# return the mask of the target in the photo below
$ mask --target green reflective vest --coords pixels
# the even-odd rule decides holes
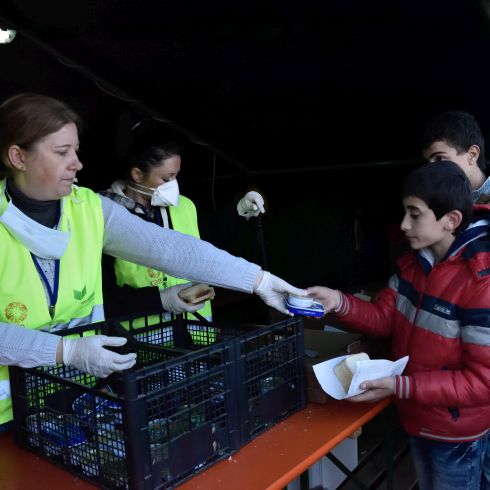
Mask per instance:
[[[118,286],[122,286],[127,285],[136,288],[155,286],[161,289],[188,282],[187,280],[171,276],[163,272],[152,269],[117,258],[115,260],[115,270]],[[196,209],[193,202],[185,196],[179,195],[179,204],[177,207],[171,206],[167,209],[170,213],[170,217],[173,229],[182,233],[194,236],[200,238],[198,227]],[[210,302],[207,301],[204,307],[197,311],[205,318],[210,320],[212,315]],[[189,318],[196,318],[189,314]]]
[[[24,245],[11,235],[4,225],[0,223],[0,269],[1,273],[0,290],[0,322],[17,324],[32,329],[51,331],[103,321],[101,258],[104,232],[104,221],[100,197],[89,189],[74,187],[70,195],[62,198],[59,230],[71,232],[69,244],[60,262],[59,284],[58,297],[53,317],[51,317],[46,300],[44,285],[35,265],[30,252]],[[8,370],[7,366],[0,366],[0,424],[10,421],[12,416]],[[0,215],[4,212],[7,205],[7,199],[5,195],[5,180],[0,182]]]

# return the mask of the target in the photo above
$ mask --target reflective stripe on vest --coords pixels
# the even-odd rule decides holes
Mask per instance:
[[[104,221],[100,197],[89,189],[74,187],[71,194],[63,198],[59,230],[71,232],[70,241],[64,255],[60,260],[59,290],[54,317],[51,318],[46,300],[44,286],[28,249],[10,234],[4,226],[0,224],[0,241],[2,252],[0,256],[0,269],[2,273],[0,284],[0,322],[12,323],[30,328],[51,331],[103,320],[101,259],[104,231]],[[12,420],[11,403],[10,398],[0,399],[0,425]],[[0,181],[0,212],[4,212],[7,202],[4,192],[6,181]],[[8,368],[3,365],[0,369],[0,383],[8,382]]]
[[[10,384],[8,380],[0,380],[0,401],[8,399],[10,399],[11,392],[10,391]]]
[[[51,332],[51,333],[90,324],[95,323],[101,322],[105,320],[103,305],[95,305],[94,306],[90,314],[83,317],[75,318],[71,320],[67,323],[56,323],[48,326],[43,330]]]
[[[162,289],[176,285],[189,282],[187,280],[171,276],[159,271],[116,258],[115,261],[115,270],[118,286],[122,286],[126,285],[137,288],[156,286]],[[173,230],[199,238],[199,234],[196,209],[194,203],[186,197],[181,195],[179,198],[179,203],[178,207],[172,206],[168,208],[172,224]],[[197,312],[209,320],[212,314],[210,301],[206,301],[204,307]],[[189,315],[189,318],[194,319],[194,315]]]

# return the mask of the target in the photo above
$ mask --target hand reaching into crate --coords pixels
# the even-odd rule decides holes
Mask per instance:
[[[62,358],[65,365],[73,366],[81,371],[88,373],[101,378],[105,378],[115,371],[120,371],[131,368],[136,363],[136,353],[130,353],[123,355],[104,348],[104,346],[113,346],[115,347],[124,345],[128,340],[123,337],[111,337],[103,335],[95,335],[74,339],[62,338]]]

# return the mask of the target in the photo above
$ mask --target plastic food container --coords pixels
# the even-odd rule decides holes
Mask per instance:
[[[304,297],[293,295],[289,295],[285,303],[287,308],[290,313],[297,315],[313,317],[317,318],[321,317],[326,313],[324,308],[322,304],[314,301],[312,298]]]

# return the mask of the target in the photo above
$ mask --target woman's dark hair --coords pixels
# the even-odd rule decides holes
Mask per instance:
[[[130,172],[132,168],[136,167],[140,169],[145,175],[149,173],[153,167],[158,167],[162,165],[164,160],[177,156],[183,157],[184,148],[180,143],[173,141],[161,143],[153,142],[139,142],[131,146],[128,150],[125,162],[125,173],[127,178],[130,178]]]
[[[457,164],[449,161],[439,161],[430,163],[426,163],[409,174],[402,186],[402,199],[411,196],[421,199],[434,213],[437,220],[453,210],[459,210],[462,214],[462,220],[454,234],[464,231],[471,221],[473,210],[472,192],[470,183],[466,175]]]
[[[59,130],[68,123],[75,123],[80,133],[81,127],[81,121],[78,114],[62,101],[43,95],[31,93],[23,93],[9,98],[0,105],[0,175],[4,176],[11,170],[8,155],[9,148],[13,145],[17,145],[25,150],[30,150],[42,138]]]

